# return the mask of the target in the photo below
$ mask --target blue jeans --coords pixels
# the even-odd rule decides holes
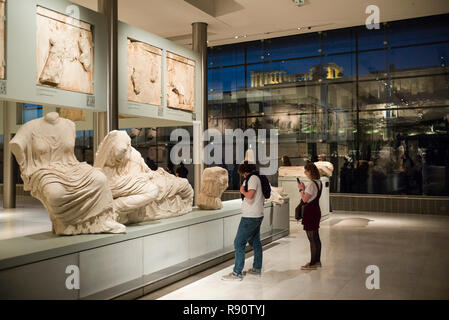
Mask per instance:
[[[235,264],[233,272],[238,276],[242,276],[242,274],[245,262],[245,248],[247,242],[253,248],[254,252],[254,260],[253,269],[260,271],[262,268],[262,258],[263,254],[262,245],[260,239],[260,228],[264,217],[258,218],[247,218],[243,217],[241,220],[234,243],[235,253]]]

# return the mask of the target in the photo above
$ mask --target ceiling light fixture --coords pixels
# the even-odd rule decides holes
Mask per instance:
[[[295,5],[299,7],[305,4],[305,0],[292,0],[292,1]]]

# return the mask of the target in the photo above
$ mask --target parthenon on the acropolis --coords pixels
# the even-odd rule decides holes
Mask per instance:
[[[271,85],[285,83],[290,83],[306,81],[315,81],[321,78],[330,79],[337,79],[343,77],[343,68],[334,63],[330,63],[326,65],[322,65],[314,66],[310,68],[309,72],[304,73],[292,74],[287,74],[287,72],[282,70],[264,71],[251,71],[251,88],[264,87],[262,86]]]

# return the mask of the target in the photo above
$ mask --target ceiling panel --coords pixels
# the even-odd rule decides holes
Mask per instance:
[[[119,0],[119,19],[122,21],[163,37],[175,39],[178,44],[190,45],[191,41],[186,35],[191,34],[191,23],[196,22],[206,22],[209,26],[209,45],[216,45],[261,39],[361,25],[364,25],[367,17],[365,10],[368,5],[377,5],[380,10],[380,16],[381,22],[411,18],[445,13],[449,13],[449,0],[428,0],[424,1],[406,0],[307,0],[304,6],[298,7],[290,0],[165,0]],[[73,0],[77,4],[96,10],[97,6],[97,0]]]

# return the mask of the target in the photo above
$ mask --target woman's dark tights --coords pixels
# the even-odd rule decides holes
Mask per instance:
[[[321,257],[321,243],[319,235],[319,230],[315,230],[313,231],[306,231],[308,238],[310,242],[311,253],[311,257],[310,266],[322,261],[320,261]]]

